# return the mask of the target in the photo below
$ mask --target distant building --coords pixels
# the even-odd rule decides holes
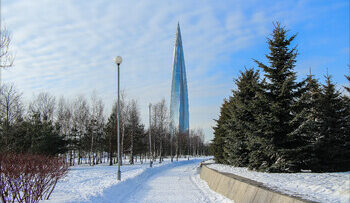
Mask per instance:
[[[187,83],[184,56],[180,28],[178,23],[177,29],[175,43],[173,58],[173,62],[172,67],[173,67],[172,80],[171,94],[170,109],[170,130],[173,131],[175,130],[181,133],[187,133],[188,135],[189,129],[189,115],[188,96]]]

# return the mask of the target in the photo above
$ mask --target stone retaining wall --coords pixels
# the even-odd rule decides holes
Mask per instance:
[[[206,164],[201,164],[200,174],[200,178],[206,181],[211,189],[223,195],[232,200],[236,203],[315,203],[315,202],[302,199],[301,198],[292,196],[275,191],[268,188],[261,183],[245,178],[232,174],[227,173],[219,172],[206,166]]]

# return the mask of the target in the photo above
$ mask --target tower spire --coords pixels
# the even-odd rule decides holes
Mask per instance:
[[[188,99],[187,84],[185,64],[182,43],[180,26],[178,22],[176,34],[174,51],[173,58],[173,64],[172,85],[171,90],[170,113],[170,129],[175,130],[181,133],[188,133],[189,129],[189,120]]]
[[[176,34],[175,43],[175,49],[177,46],[178,45],[182,46],[182,43],[181,34],[179,22],[178,21]]]

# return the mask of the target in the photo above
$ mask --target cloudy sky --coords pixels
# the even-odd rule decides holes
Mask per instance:
[[[252,59],[265,61],[264,54],[268,52],[266,40],[273,28],[272,22],[279,21],[290,30],[290,34],[299,33],[294,44],[298,46],[299,54],[296,70],[300,79],[305,77],[309,69],[322,81],[327,69],[339,86],[346,84],[344,74],[349,73],[347,66],[350,62],[349,51],[349,14],[350,6],[348,0],[296,0],[284,1],[240,0],[230,1],[186,0],[181,1],[169,0],[159,1],[63,0],[2,0],[2,22],[12,34],[12,51],[16,55],[13,68],[2,71],[2,80],[6,83],[14,83],[23,94],[23,99],[28,100],[40,92],[48,92],[56,96],[74,97],[78,95],[84,95],[89,98],[94,89],[103,100],[106,106],[106,115],[110,113],[112,104],[116,97],[116,67],[112,59],[118,55],[123,57],[121,68],[121,87],[126,93],[128,98],[137,99],[144,123],[147,123],[147,107],[150,102],[155,103],[165,98],[169,105],[172,55],[177,22],[180,22],[188,81],[190,113],[190,128],[200,127],[204,129],[207,141],[212,139],[212,126],[216,123],[212,120],[217,118],[223,99],[228,97],[234,87],[233,80],[244,67],[256,67]]]

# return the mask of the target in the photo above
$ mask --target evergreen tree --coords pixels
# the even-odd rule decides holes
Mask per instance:
[[[344,126],[345,124],[344,133],[344,137],[345,141],[344,142],[345,146],[344,147],[350,148],[350,74],[346,76],[346,77],[349,83],[348,82],[348,86],[346,89],[348,94],[343,96],[343,99],[345,107]],[[349,163],[350,161],[349,156],[345,157],[345,163]],[[346,170],[350,170],[349,167],[350,166],[345,166],[349,168]],[[350,66],[349,67],[350,69]]]
[[[44,122],[39,121],[35,122],[38,126],[39,130],[35,141],[33,147],[32,145],[33,152],[40,154],[43,154],[52,156],[65,153],[67,150],[66,146],[67,144],[68,143],[64,140],[64,136],[59,135],[59,127],[53,125],[52,121],[44,120]]]
[[[64,137],[59,134],[59,130],[60,130],[58,125],[53,125],[52,121],[46,120],[41,119],[40,113],[35,113],[30,116],[29,121],[23,121],[18,123],[18,127],[15,132],[15,134],[18,139],[16,140],[17,146],[15,151],[19,152],[28,153],[26,152],[37,154],[41,154],[53,156],[67,152],[67,142]]]
[[[294,139],[290,141],[296,146],[294,149],[290,149],[290,153],[295,155],[291,158],[290,162],[297,170],[306,169],[310,169],[311,166],[316,164],[319,161],[314,150],[314,146],[318,138],[317,116],[318,110],[323,107],[320,106],[321,92],[321,88],[318,81],[312,77],[311,72],[307,79],[307,84],[305,93],[301,97],[298,101],[296,105],[299,109],[292,122],[299,126],[289,135]]]
[[[211,148],[212,153],[214,156],[215,161],[218,163],[226,163],[224,155],[224,151],[223,149],[226,133],[226,132],[223,126],[226,124],[230,116],[229,109],[230,104],[231,106],[231,102],[230,102],[225,99],[220,111],[220,115],[218,120],[215,120],[217,124],[215,125],[217,126],[213,127],[214,131],[214,137]]]
[[[265,110],[267,115],[270,119],[262,121],[265,127],[263,131],[264,136],[271,139],[270,146],[267,147],[265,153],[268,154],[268,159],[264,165],[264,170],[272,172],[292,172],[296,170],[288,162],[290,154],[287,149],[295,148],[294,147],[288,135],[298,126],[293,125],[292,121],[295,115],[295,101],[297,101],[303,93],[302,88],[305,82],[296,82],[296,74],[293,70],[295,66],[297,53],[296,47],[290,48],[292,42],[297,35],[287,36],[287,30],[278,23],[276,23],[273,31],[272,38],[268,39],[270,53],[266,56],[269,61],[270,65],[266,65],[256,60],[255,61],[258,65],[265,72],[265,76],[267,80],[263,85],[264,91],[264,98],[269,105],[269,107]],[[272,149],[274,153],[270,153]]]
[[[115,107],[113,107],[113,110],[108,119],[105,130],[106,138],[106,142],[105,146],[107,146],[108,147],[104,149],[107,151],[108,151],[109,161],[109,165],[113,165],[112,159],[113,157],[113,155],[116,150],[117,136],[116,137],[117,131],[116,123],[117,121]]]
[[[272,143],[271,145],[272,136],[271,136],[275,126],[270,124],[275,121],[273,115],[268,109],[270,108],[270,104],[266,94],[265,93],[263,88],[265,83],[265,78],[260,84],[258,89],[257,87],[256,98],[252,102],[252,115],[254,118],[251,123],[249,132],[248,133],[248,148],[250,152],[249,155],[249,161],[248,168],[251,169],[261,171],[268,171],[272,163],[271,158],[275,156],[276,152],[276,148]]]
[[[350,97],[350,74],[347,75],[345,75],[345,76],[348,81],[348,86],[344,86],[345,89],[348,93]],[[350,71],[350,67],[349,65],[349,69]]]
[[[129,162],[130,164],[134,164],[134,156],[142,150],[142,148],[146,148],[143,144],[142,140],[145,135],[144,131],[144,127],[141,123],[140,115],[137,104],[135,100],[131,100],[130,110],[128,116],[128,121],[126,125],[125,126],[125,132],[128,138],[129,144],[129,153],[130,151]]]
[[[80,143],[78,139],[78,131],[76,126],[74,124],[73,126],[70,133],[70,138],[66,139],[68,144],[67,143],[67,148],[70,152],[69,151],[70,155],[69,157],[70,161],[70,165],[74,165],[75,163],[76,152],[79,150],[79,145]]]
[[[87,131],[86,135],[83,140],[85,148],[84,151],[88,152],[89,162],[90,165],[95,165],[96,147],[96,142],[99,138],[98,133],[98,127],[97,120],[91,116],[90,121],[87,127]]]
[[[348,105],[340,93],[335,87],[331,80],[331,76],[327,75],[326,78],[326,84],[322,86],[321,94],[315,120],[317,137],[314,146],[315,153],[317,157],[318,162],[311,166],[312,170],[317,172],[330,171],[346,171],[350,170],[350,143],[349,126],[346,119],[349,112]]]
[[[29,122],[22,119],[20,119],[11,127],[11,131],[12,137],[11,135],[12,140],[9,142],[13,145],[9,148],[11,148],[11,151],[21,153],[27,153],[31,146],[30,136],[28,134],[28,130],[31,127]]]
[[[240,77],[234,81],[238,89],[233,91],[233,95],[231,98],[230,114],[230,118],[227,122],[223,127],[226,133],[224,148],[225,153],[224,154],[226,161],[230,164],[236,166],[247,166],[249,161],[249,154],[250,152],[249,147],[253,146],[252,142],[256,141],[255,140],[256,125],[257,107],[257,98],[260,90],[259,73],[260,72],[256,72],[252,69],[248,69],[241,73]]]

